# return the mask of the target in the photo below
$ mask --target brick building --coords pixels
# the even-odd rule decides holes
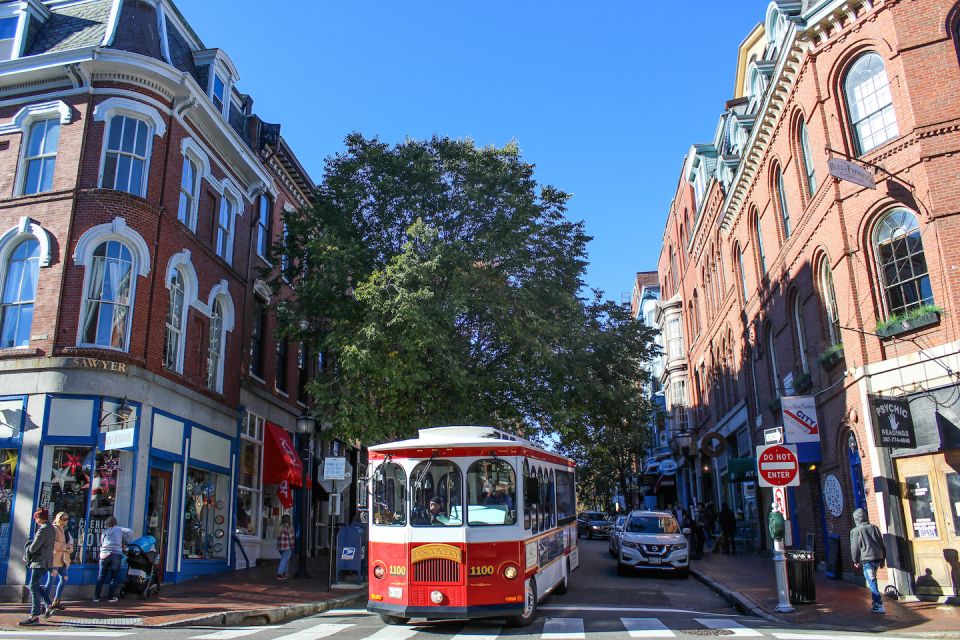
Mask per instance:
[[[960,232],[960,94],[953,88],[960,79],[957,30],[960,7],[951,0],[775,0],[739,49],[734,96],[726,104],[712,141],[689,148],[669,212],[658,266],[661,282],[661,325],[667,346],[664,379],[671,432],[692,436],[690,448],[676,456],[695,501],[727,502],[739,514],[742,538],[759,547],[772,494],[756,487],[754,450],[769,429],[785,426],[785,441],[797,444],[801,459],[800,486],[789,489],[790,530],[793,547],[814,546],[824,569],[833,574],[853,573],[847,541],[854,508],[863,507],[886,534],[890,562],[885,578],[901,592],[945,597],[957,594],[960,505],[960,401],[958,316]],[[818,435],[802,430],[782,412],[798,402],[815,408]],[[882,399],[897,401],[898,421],[876,411]],[[907,414],[912,418],[915,447],[904,429]]]
[[[276,554],[275,536],[280,515],[290,512],[289,490],[300,483],[301,468],[291,430],[305,407],[304,386],[318,360],[301,347],[278,337],[271,307],[288,291],[273,292],[263,280],[285,260],[269,252],[282,230],[282,212],[309,204],[314,185],[276,126],[263,121],[252,111],[253,99],[238,90],[238,71],[224,50],[206,48],[170,0],[30,0],[0,3],[0,443],[0,583],[10,597],[19,597],[26,574],[18,551],[31,533],[31,512],[40,505],[71,514],[69,530],[78,542],[69,584],[82,585],[95,581],[99,531],[110,514],[139,535],[148,531],[158,536],[166,581],[227,570]],[[320,509],[322,492],[316,490],[314,507]]]

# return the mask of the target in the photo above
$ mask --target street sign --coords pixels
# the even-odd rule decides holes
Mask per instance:
[[[876,189],[876,184],[872,174],[862,167],[852,162],[837,158],[832,158],[828,160],[828,167],[830,175],[849,182],[871,189]]]
[[[761,487],[774,487],[799,486],[799,462],[795,445],[765,445],[757,447],[758,480]]]
[[[780,427],[769,428],[764,430],[764,442],[766,445],[779,444],[783,444],[783,429]]]
[[[784,429],[784,441],[789,443],[808,442],[820,442],[819,426],[817,418],[815,397],[811,396],[783,396],[781,400],[782,413]]]
[[[346,478],[346,458],[342,457],[327,457],[324,459],[323,476],[323,480],[342,480]]]

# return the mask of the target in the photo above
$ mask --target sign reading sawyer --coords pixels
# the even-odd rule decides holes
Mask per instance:
[[[916,437],[908,398],[899,398],[872,396],[871,403],[877,416],[877,425],[879,434],[878,447],[912,448],[916,448]]]

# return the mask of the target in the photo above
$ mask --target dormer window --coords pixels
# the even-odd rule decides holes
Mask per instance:
[[[10,17],[0,19],[0,60],[4,61],[13,59],[15,55],[14,49],[19,20],[19,17]]]
[[[223,50],[219,49],[208,49],[194,52],[194,61],[203,74],[202,81],[206,83],[205,91],[215,109],[227,119],[230,111],[232,89],[239,79],[235,66]]]
[[[212,88],[211,99],[215,107],[219,112],[223,113],[226,102],[226,85],[225,83],[219,74],[214,74]]]

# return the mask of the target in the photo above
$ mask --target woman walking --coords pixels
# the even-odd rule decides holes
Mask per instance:
[[[283,515],[281,522],[281,527],[277,541],[280,558],[276,578],[280,580],[288,579],[287,570],[295,545],[295,533],[291,523],[291,519],[289,515]]]
[[[63,610],[64,608],[61,603],[61,595],[68,579],[68,570],[71,563],[71,557],[73,550],[73,540],[66,528],[69,521],[69,515],[65,512],[58,512],[54,519],[53,526],[56,536],[55,540],[52,567],[48,573],[44,587],[52,597],[52,602],[47,609],[49,615],[56,610]]]

